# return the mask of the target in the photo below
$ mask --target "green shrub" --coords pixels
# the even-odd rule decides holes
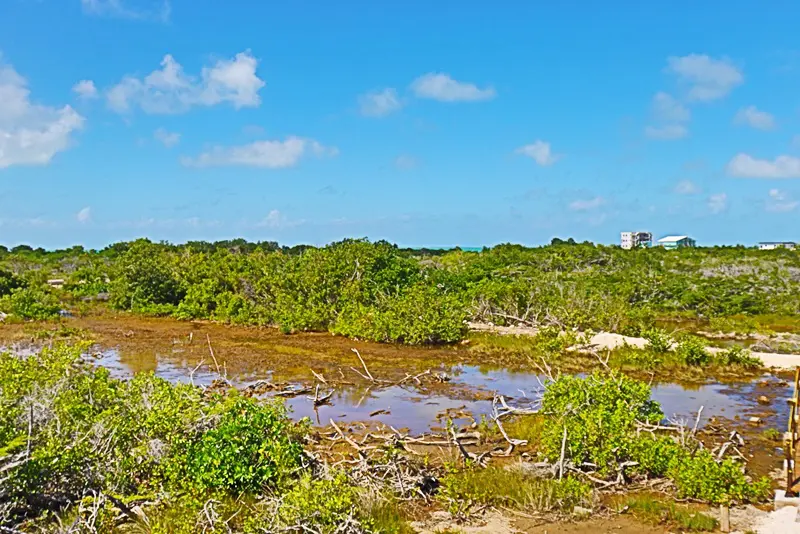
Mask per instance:
[[[675,483],[680,497],[697,499],[715,504],[757,502],[765,499],[770,492],[771,486],[770,480],[766,477],[754,482],[747,479],[740,464],[731,459],[725,459],[720,462],[716,461],[711,452],[704,449],[698,451],[694,454],[685,453],[676,455],[671,461],[667,474]]]
[[[10,517],[39,517],[48,510],[56,512],[75,505],[93,491],[111,494],[123,499],[137,495],[164,494],[168,501],[164,503],[164,514],[177,517],[199,511],[210,497],[226,499],[283,487],[303,471],[304,455],[300,440],[308,429],[289,420],[283,405],[244,398],[237,395],[204,394],[200,388],[179,384],[175,385],[145,372],[126,382],[112,378],[107,369],[91,367],[81,356],[88,344],[59,345],[24,358],[7,353],[0,354],[0,460],[26,453],[30,435],[31,459],[4,467],[3,504]]]
[[[323,534],[333,533],[348,517],[356,515],[356,508],[358,504],[358,494],[356,490],[343,473],[338,473],[331,479],[321,479],[313,480],[308,476],[304,477],[290,490],[283,497],[278,513],[279,521],[288,527],[300,524],[311,525],[315,527],[314,531]]]
[[[7,295],[12,292],[12,290],[20,288],[24,286],[24,282],[19,277],[8,271],[0,269],[0,297]]]
[[[646,384],[615,373],[606,374],[596,373],[586,378],[564,375],[547,385],[542,401],[542,413],[548,416],[543,426],[541,444],[545,454],[552,462],[560,458],[563,435],[566,428],[566,455],[578,464],[588,462],[597,465],[600,472],[605,473],[614,468],[621,462],[629,459],[636,434],[635,429],[637,421],[648,423],[657,423],[664,417],[658,404],[650,399],[650,387]]]
[[[220,406],[216,424],[198,436],[190,436],[181,448],[185,449],[173,460],[176,464],[171,474],[175,484],[188,486],[200,491],[211,490],[222,490],[238,492],[260,492],[271,487],[277,487],[301,468],[304,453],[302,446],[287,417],[286,409],[281,402],[262,403],[243,397],[234,397]]]
[[[677,352],[685,364],[692,366],[703,366],[708,365],[711,361],[711,356],[706,349],[705,344],[701,339],[693,336],[685,336],[678,342]]]
[[[440,343],[448,343],[458,341],[464,334],[466,313],[456,296],[446,294],[438,288],[417,284],[397,295],[386,299],[376,306],[353,304],[346,307],[331,328],[334,333],[355,337],[361,337],[382,342],[400,342],[409,344]]]
[[[716,359],[723,365],[737,365],[749,369],[757,369],[763,366],[762,361],[758,358],[752,356],[751,352],[743,347],[739,346],[733,346],[722,352],[717,354]]]
[[[463,469],[450,468],[448,473],[442,479],[437,498],[448,507],[449,512],[457,517],[465,517],[472,507],[481,505],[509,507],[542,512],[553,510],[571,511],[576,505],[586,504],[592,493],[591,486],[570,476],[561,480],[540,478],[526,473],[520,469],[497,467],[481,468],[473,466]]]
[[[167,255],[163,248],[144,239],[132,242],[127,250],[121,255],[113,269],[113,278],[110,287],[110,303],[117,308],[158,315],[169,314],[179,304],[185,293],[178,281],[174,259]]]
[[[19,287],[10,291],[10,294],[0,298],[0,311],[28,320],[44,320],[57,318],[61,309],[61,305],[57,297],[51,293],[39,287]]]
[[[627,498],[622,505],[625,509],[641,520],[657,525],[664,524],[677,526],[681,531],[698,532],[711,532],[716,530],[718,526],[718,521],[709,515],[693,510],[686,506],[677,505],[671,502],[646,495],[640,495]]]
[[[647,347],[653,352],[657,354],[663,354],[668,352],[672,346],[673,341],[670,335],[666,331],[654,328],[643,331],[642,335],[648,342]]]

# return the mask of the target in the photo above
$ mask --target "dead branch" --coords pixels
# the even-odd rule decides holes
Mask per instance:
[[[366,379],[372,382],[376,382],[375,378],[372,376],[365,362],[359,352],[355,347],[350,350],[355,353],[362,365],[366,374],[366,376],[357,371],[356,372]]]
[[[354,441],[345,434],[336,424],[332,418],[329,421],[331,425],[337,432],[341,438],[355,449],[358,453],[361,458],[366,458],[361,446],[360,446]]]
[[[217,375],[222,376],[221,374],[219,365],[216,359],[210,339],[210,335],[208,333],[207,336],[207,342],[210,354],[214,362],[216,369]]]
[[[312,369],[311,372],[318,380],[327,385],[327,382],[323,375],[317,373]]]
[[[327,395],[319,396],[319,384],[315,388],[315,393],[314,397],[308,397],[313,403],[314,407],[316,407],[327,404],[330,404],[330,399],[334,392],[332,389]]]

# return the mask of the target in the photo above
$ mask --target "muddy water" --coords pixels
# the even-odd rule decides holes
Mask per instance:
[[[309,417],[315,424],[326,425],[329,421],[362,422],[371,427],[387,425],[416,434],[439,428],[449,419],[461,424],[467,424],[491,413],[493,394],[504,395],[512,405],[535,408],[544,379],[534,373],[514,372],[504,369],[490,369],[462,363],[440,366],[439,371],[447,373],[451,381],[431,388],[428,382],[418,386],[412,380],[400,386],[376,387],[363,380],[344,362],[338,377],[349,381],[332,388],[321,385],[321,393],[334,389],[330,404],[315,409],[309,393],[285,399],[295,417]],[[784,429],[787,419],[785,400],[791,395],[790,387],[778,387],[780,381],[772,376],[760,381],[732,384],[711,384],[691,387],[675,384],[657,384],[652,387],[653,398],[661,403],[664,412],[670,420],[686,420],[692,425],[699,409],[703,407],[701,426],[714,417],[744,420],[756,415],[762,419],[764,425]],[[109,368],[114,376],[122,378],[141,372],[150,371],[170,381],[209,385],[218,375],[211,365],[200,365],[176,347],[170,352],[163,354],[152,352],[123,353],[116,349],[107,349],[95,354],[96,364]],[[228,373],[229,380],[236,386],[246,386],[260,380],[273,381],[273,371],[262,366],[249,368],[238,366],[235,374]],[[755,399],[768,390],[771,406],[767,407],[758,404]],[[289,383],[297,387],[315,385],[310,375],[307,380],[296,380]]]

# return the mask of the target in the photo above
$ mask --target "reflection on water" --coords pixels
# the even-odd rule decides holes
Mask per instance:
[[[317,424],[326,425],[330,419],[388,425],[415,433],[421,433],[443,425],[445,416],[463,423],[491,414],[493,393],[505,396],[512,405],[530,406],[541,393],[543,379],[532,373],[482,369],[475,366],[462,365],[453,369],[452,383],[434,393],[422,393],[410,384],[380,389],[354,386],[336,390],[331,398],[331,405],[324,405],[314,409],[312,399],[303,395],[285,400],[295,417],[308,417]],[[755,382],[734,384],[712,384],[689,387],[676,384],[659,384],[652,387],[653,398],[660,403],[667,418],[694,421],[699,408],[703,406],[701,425],[711,417],[746,417],[757,412],[772,426],[785,426],[785,412],[765,415],[755,400]],[[179,352],[163,356],[154,353],[138,355],[121,355],[117,350],[108,350],[98,355],[96,363],[110,369],[113,376],[123,378],[148,370],[170,381],[208,385],[217,377],[208,364],[197,367],[198,362],[185,360]],[[245,386],[258,380],[271,380],[271,372],[267,369],[253,370],[229,379],[235,386]],[[777,388],[774,404],[782,406],[791,393],[790,388]],[[321,386],[321,395],[329,389]]]

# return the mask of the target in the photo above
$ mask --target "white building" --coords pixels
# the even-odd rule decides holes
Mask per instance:
[[[658,245],[666,249],[692,248],[696,246],[695,240],[685,235],[679,235],[677,236],[667,236],[658,240]]]
[[[792,250],[796,248],[797,244],[793,242],[760,242],[758,245],[760,250],[773,250],[781,248]]]
[[[635,248],[648,247],[652,246],[652,234],[649,232],[621,232],[621,248],[629,250]]]

